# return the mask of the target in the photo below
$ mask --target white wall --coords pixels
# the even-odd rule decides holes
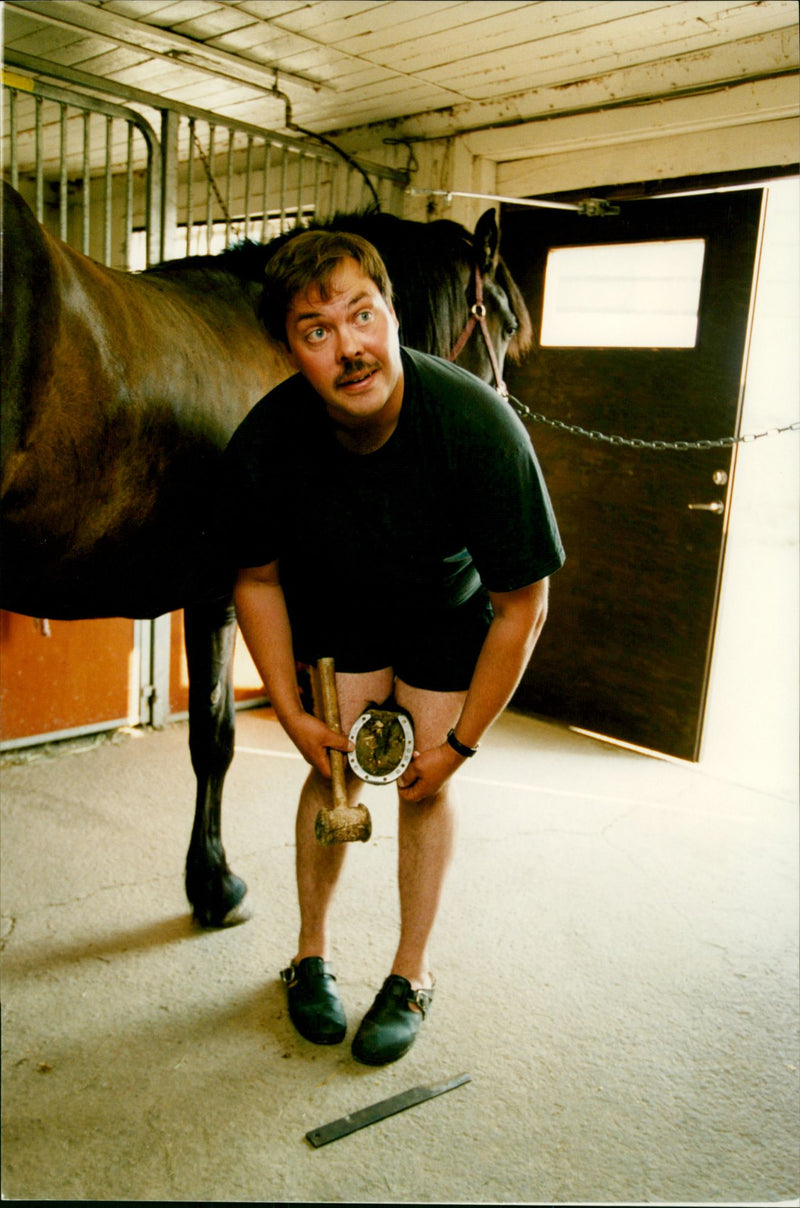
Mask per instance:
[[[800,496],[800,431],[740,445],[737,458],[719,618],[702,755],[703,764],[725,778],[786,796],[796,795],[798,774],[798,702],[800,671],[798,655]],[[784,426],[800,419],[798,357],[800,258],[800,188],[795,178],[770,186],[744,402],[742,432],[751,433]]]

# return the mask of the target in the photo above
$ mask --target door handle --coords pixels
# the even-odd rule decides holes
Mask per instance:
[[[690,503],[687,507],[691,510],[707,511],[721,515],[724,511],[725,506],[720,500],[708,503]]]

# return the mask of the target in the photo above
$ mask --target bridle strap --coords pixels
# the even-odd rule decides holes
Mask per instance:
[[[508,399],[508,390],[502,376],[496,353],[490,337],[486,315],[486,309],[483,299],[483,277],[476,262],[474,269],[474,286],[475,300],[470,309],[470,314],[465,327],[447,359],[452,362],[456,360],[465,346],[477,325],[480,327],[492,368],[496,390],[503,397]]]

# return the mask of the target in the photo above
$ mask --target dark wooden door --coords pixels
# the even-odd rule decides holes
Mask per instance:
[[[600,443],[529,421],[529,429],[547,478],[567,551],[567,565],[553,580],[550,619],[514,702],[524,709],[632,744],[690,760],[698,759],[720,584],[735,457],[729,448],[683,451],[639,449]],[[503,253],[528,302],[537,334],[541,332],[544,275],[551,248],[704,240],[696,338],[691,347],[607,347],[537,346],[521,367],[506,366],[509,389],[532,410],[582,428],[644,439],[693,441],[738,433],[742,378],[763,193],[757,190],[622,203],[619,216],[589,217],[565,211],[507,209],[502,216]],[[594,297],[586,309],[604,310],[602,286],[586,282]],[[632,327],[638,306],[630,305]]]

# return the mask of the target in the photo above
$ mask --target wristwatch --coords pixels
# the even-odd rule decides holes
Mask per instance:
[[[447,735],[447,742],[461,757],[469,758],[477,754],[478,746],[473,748],[464,744],[456,737],[453,729],[451,728]]]

